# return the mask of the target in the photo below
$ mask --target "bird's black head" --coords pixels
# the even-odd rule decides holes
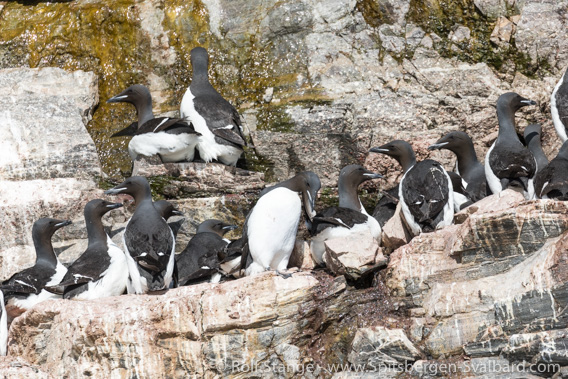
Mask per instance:
[[[32,234],[36,234],[45,236],[46,238],[50,238],[57,230],[72,223],[70,220],[62,220],[50,218],[39,218],[33,225],[32,230]]]
[[[174,215],[181,216],[183,215],[183,213],[177,209],[175,207],[171,202],[164,200],[160,200],[155,202],[154,201],[154,206],[156,209],[160,214],[166,221],[171,217]]]
[[[237,227],[236,225],[232,225],[219,220],[214,219],[210,219],[202,222],[197,228],[196,233],[212,232],[222,237],[227,233],[232,230],[236,229]]]
[[[200,76],[207,76],[208,62],[208,54],[206,49],[202,47],[196,47],[191,50],[190,55],[190,59],[193,70],[193,77]]]
[[[86,219],[93,217],[97,217],[99,218],[110,211],[124,206],[122,203],[114,203],[101,199],[95,199],[88,202],[85,206],[84,211],[84,215]]]
[[[129,103],[135,105],[145,103],[148,99],[151,99],[151,94],[146,86],[138,84],[136,84],[129,87],[123,91],[119,94],[107,100],[107,103],[111,103],[124,102]]]
[[[415,164],[416,160],[415,154],[413,150],[411,145],[407,142],[402,140],[393,140],[393,141],[378,147],[371,148],[369,152],[373,152],[387,155],[397,160],[401,165],[405,171]]]
[[[458,151],[463,148],[464,145],[472,143],[470,138],[468,134],[462,131],[454,131],[450,132],[428,147],[428,150],[446,149],[454,152]]]
[[[340,183],[352,183],[356,187],[357,187],[364,182],[373,179],[383,178],[382,174],[375,173],[366,169],[360,165],[347,165],[340,171],[339,180]]]
[[[506,109],[507,108],[515,112],[521,108],[525,106],[532,105],[536,105],[535,101],[527,99],[514,92],[508,92],[503,94],[498,98],[497,103],[497,109],[502,108]]]
[[[123,182],[115,187],[104,192],[104,193],[108,195],[127,194],[134,197],[136,201],[138,197],[143,196],[147,194],[151,194],[149,183],[145,177],[138,176],[134,176],[127,179]]]

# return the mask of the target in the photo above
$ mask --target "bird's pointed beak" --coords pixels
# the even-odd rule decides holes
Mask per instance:
[[[122,102],[129,97],[126,95],[120,94],[113,97],[112,97],[105,102],[108,103],[113,103]]]
[[[381,174],[369,171],[365,170],[367,171],[363,174],[367,180],[383,178],[383,174],[382,176]]]
[[[221,228],[226,231],[227,231],[227,232],[232,230],[237,229],[238,226],[236,225],[227,225]]]
[[[56,224],[55,223],[55,227],[59,228],[70,225],[71,223],[72,225],[72,221],[68,220],[65,220],[60,222]]]
[[[310,222],[312,222],[315,215],[316,215],[315,206],[315,200],[317,196],[317,190],[315,191],[304,190],[303,192],[302,190],[302,197],[304,205],[304,209],[306,217],[308,218]]]
[[[111,209],[111,210],[120,208],[124,206],[124,204],[122,203],[112,203],[114,204],[110,204],[106,206],[107,208]]]
[[[380,153],[387,153],[391,150],[385,148],[379,147],[374,147],[370,149],[369,152]]]
[[[435,143],[429,146],[428,149],[429,150],[436,150],[440,149],[444,146],[448,144],[448,142],[444,142],[440,143]]]
[[[528,105],[535,105],[537,104],[536,101],[531,100],[527,99],[524,99],[520,101],[523,105],[527,106]]]
[[[127,189],[126,187],[125,187],[121,184],[117,185],[119,186],[115,186],[115,187],[105,191],[104,194],[109,195],[115,195],[121,193]]]

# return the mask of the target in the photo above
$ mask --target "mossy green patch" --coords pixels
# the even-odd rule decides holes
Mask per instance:
[[[515,70],[533,78],[542,75],[548,71],[549,64],[541,60],[534,63],[527,54],[518,50],[513,38],[507,47],[500,47],[491,42],[490,38],[495,25],[495,19],[491,19],[480,13],[473,2],[468,0],[429,0],[425,1],[411,0],[409,11],[407,15],[407,21],[417,25],[427,32],[434,33],[442,39],[435,43],[436,50],[444,57],[449,58],[454,57],[462,61],[472,63],[484,62],[498,70],[502,69],[506,63],[514,64]],[[448,37],[455,28],[460,25],[468,28],[472,34],[470,38],[460,42],[451,41]],[[518,15],[518,10],[513,7],[508,7],[506,16]],[[412,57],[412,52],[407,52],[408,57]]]

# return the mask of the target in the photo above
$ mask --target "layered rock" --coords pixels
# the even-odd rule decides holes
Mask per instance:
[[[4,237],[0,242],[0,278],[5,278],[35,259],[35,254],[31,237],[31,228],[34,221],[41,217],[52,217],[62,219],[71,219],[80,214],[85,203],[102,192],[97,189],[97,180],[102,174],[95,146],[85,127],[98,101],[97,78],[93,73],[80,71],[68,72],[55,68],[40,69],[10,69],[0,70],[0,127],[2,157],[0,161],[0,220]],[[55,235],[55,240],[69,238],[64,229]]]

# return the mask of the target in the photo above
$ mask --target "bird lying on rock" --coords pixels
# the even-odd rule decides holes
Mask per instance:
[[[138,117],[138,121],[131,124],[124,129],[112,135],[111,137],[126,136],[132,136],[128,148],[130,157],[134,161],[138,155],[148,156],[159,155],[163,162],[171,162],[190,161],[194,160],[195,149],[200,135],[191,124],[182,118],[159,117],[155,119],[152,109],[152,100],[150,92],[145,86],[137,84],[128,88],[119,94],[109,99],[107,103],[125,102],[135,105]]]
[[[36,260],[34,266],[25,269],[15,274],[0,285],[0,289],[3,293],[9,321],[35,305],[45,300],[61,298],[61,296],[47,291],[46,287],[54,286],[61,282],[68,269],[60,263],[54,251],[51,240],[54,233],[61,228],[71,224],[71,221],[48,218],[41,218],[34,223],[32,229],[32,236],[36,252]]]
[[[211,219],[203,222],[197,228],[196,233],[182,252],[176,256],[176,264],[177,280],[178,286],[184,286],[205,280],[209,280],[214,283],[218,282],[223,275],[226,275],[232,271],[234,267],[240,265],[241,256],[234,257],[232,264],[229,262],[224,262],[226,255],[225,250],[230,241],[223,238],[226,233],[236,228],[236,225],[231,225],[215,219]]]
[[[113,203],[100,199],[88,201],[84,209],[84,214],[88,238],[88,246],[84,253],[71,264],[61,282],[56,285],[63,288],[63,298],[68,299],[88,300],[105,297],[121,295],[125,292],[128,279],[128,268],[124,252],[112,241],[105,231],[102,222],[102,216],[112,210],[122,207],[123,203]]]
[[[363,167],[359,165],[348,165],[340,171],[338,182],[339,206],[327,208],[321,212],[317,213],[313,219],[309,231],[312,236],[310,246],[313,259],[318,264],[324,264],[323,255],[325,251],[324,241],[330,239],[337,238],[360,233],[367,230],[370,231],[372,236],[380,243],[381,233],[381,228],[377,220],[369,215],[366,211],[361,202],[358,195],[358,186],[368,180],[382,178],[382,175],[367,170]]]

